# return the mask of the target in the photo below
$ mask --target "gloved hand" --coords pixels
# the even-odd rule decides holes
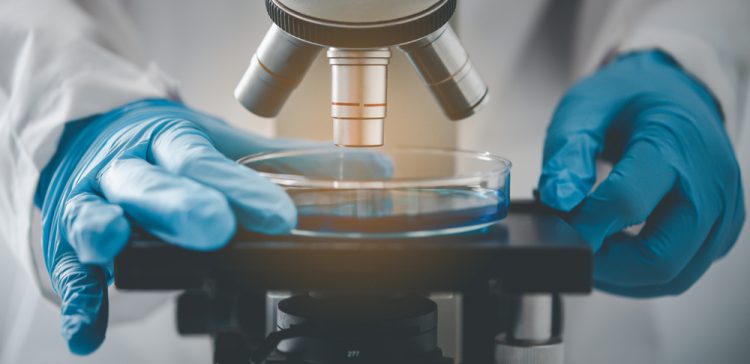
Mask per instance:
[[[548,128],[544,151],[543,169],[539,183],[540,199],[549,206],[569,213],[569,221],[592,246],[595,252],[594,280],[598,288],[621,295],[646,297],[680,293],[686,290],[705,272],[712,262],[728,252],[737,238],[744,221],[744,202],[739,166],[723,125],[720,108],[707,90],[687,74],[667,54],[657,51],[626,54],[573,87],[561,101]],[[615,164],[606,179],[591,192],[596,180],[596,160],[600,157]],[[636,237],[621,230],[645,221],[645,225]]]
[[[68,124],[57,152],[40,177],[35,203],[43,209],[43,251],[52,286],[61,298],[62,333],[73,353],[86,354],[95,350],[103,341],[108,319],[107,286],[113,279],[112,260],[129,240],[132,223],[138,224],[148,232],[168,242],[188,249],[209,250],[220,248],[234,235],[237,223],[247,229],[266,234],[286,233],[296,225],[295,206],[284,190],[250,169],[232,161],[247,154],[312,145],[307,143],[257,137],[232,128],[216,118],[192,110],[180,104],[164,100],[147,100],[130,104],[104,114]],[[362,159],[372,167],[363,169],[375,174],[387,174],[390,166],[386,160],[376,157]],[[318,161],[309,168],[326,171],[326,161]]]

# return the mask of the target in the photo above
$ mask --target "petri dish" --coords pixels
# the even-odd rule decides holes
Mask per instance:
[[[298,224],[291,234],[300,236],[364,238],[422,237],[463,233],[488,227],[505,218],[508,214],[511,161],[489,153],[457,150],[408,147],[354,148],[322,147],[255,154],[241,159],[239,163],[256,171],[285,189],[296,205],[298,212]]]

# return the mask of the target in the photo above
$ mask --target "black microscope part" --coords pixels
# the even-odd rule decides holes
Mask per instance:
[[[437,345],[437,307],[434,302],[424,297],[413,295],[332,294],[317,295],[301,294],[279,301],[276,328],[278,333],[295,333],[285,335],[284,340],[275,343],[278,351],[277,356],[283,356],[289,361],[303,363],[426,363],[440,363],[446,361]]]
[[[178,300],[177,323],[180,334],[209,334],[214,342],[214,363],[320,364],[339,363],[362,364],[389,362],[402,363],[449,364],[453,359],[445,358],[436,343],[436,315],[434,303],[421,296],[420,292],[447,291],[460,293],[462,297],[462,362],[468,364],[491,363],[494,353],[494,337],[512,324],[503,313],[512,308],[512,299],[519,294],[530,293],[561,293],[589,293],[592,287],[592,253],[590,248],[559,215],[536,203],[514,203],[507,218],[485,231],[445,237],[392,240],[361,240],[272,237],[240,232],[226,248],[210,253],[181,250],[142,233],[134,238],[115,262],[115,284],[120,289],[157,290],[186,290]],[[299,294],[280,302],[277,311],[276,333],[265,333],[265,292],[271,290],[324,293]],[[563,323],[556,318],[553,330],[559,336]],[[554,309],[562,310],[558,301]]]

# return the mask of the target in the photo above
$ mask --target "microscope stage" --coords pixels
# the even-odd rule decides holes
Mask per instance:
[[[201,288],[207,280],[226,282],[245,289],[261,291],[276,290],[299,291],[324,290],[347,291],[458,291],[491,286],[508,293],[551,292],[588,293],[592,287],[592,253],[590,248],[564,220],[538,205],[530,203],[514,204],[507,218],[484,231],[450,236],[400,239],[331,239],[282,236],[263,236],[242,231],[223,249],[213,252],[198,252],[181,249],[144,235],[136,235],[115,261],[115,285],[120,289],[147,290],[179,290]]]

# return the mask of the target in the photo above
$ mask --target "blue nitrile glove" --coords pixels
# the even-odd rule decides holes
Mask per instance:
[[[213,117],[192,110],[180,104],[164,100],[146,100],[133,103],[101,115],[70,123],[66,127],[57,152],[42,174],[37,191],[36,202],[43,214],[43,251],[52,286],[61,298],[62,333],[73,353],[82,354],[93,352],[103,341],[108,319],[107,285],[112,281],[112,260],[129,240],[131,224],[137,224],[150,233],[168,242],[188,249],[209,250],[220,248],[234,235],[237,223],[249,230],[269,234],[286,233],[296,225],[296,210],[285,191],[252,170],[233,162],[237,158],[253,153],[314,145],[310,143],[257,137],[233,128]],[[388,175],[389,161],[376,156],[362,160],[373,168],[364,168],[374,174]],[[325,160],[299,169],[327,170]]]
[[[659,51],[648,51],[623,56],[573,87],[561,101],[548,128],[539,191],[543,202],[556,209],[570,212],[569,221],[593,247],[595,254],[594,280],[598,288],[618,294],[639,297],[679,294],[691,286],[715,260],[727,253],[737,238],[744,221],[744,202],[739,166],[723,125],[719,107],[708,91],[680,68],[672,58]],[[615,164],[609,176],[591,193],[596,178],[595,161],[599,156]],[[624,228],[644,222],[644,226],[637,237],[620,231]]]

